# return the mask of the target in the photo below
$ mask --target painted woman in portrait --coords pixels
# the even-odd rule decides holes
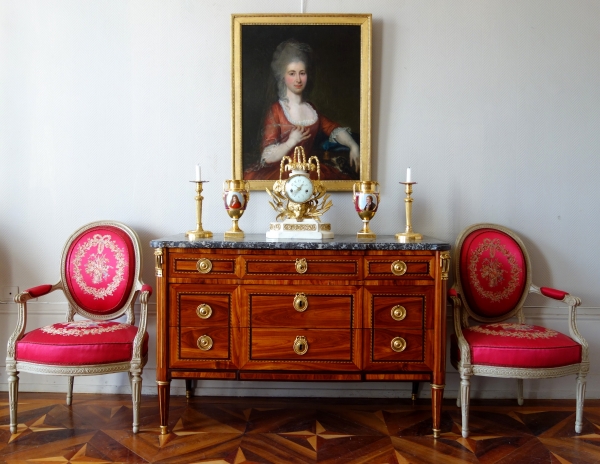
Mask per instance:
[[[348,127],[342,127],[322,114],[318,110],[307,98],[312,84],[313,64],[311,47],[292,38],[279,44],[273,55],[271,68],[276,96],[270,99],[262,125],[260,149],[261,153],[259,162],[245,170],[244,178],[250,180],[271,180],[278,179],[281,159],[287,155],[292,156],[295,146],[302,146],[307,156],[318,155],[320,163],[322,180],[346,180],[359,179],[360,159],[359,146]]]

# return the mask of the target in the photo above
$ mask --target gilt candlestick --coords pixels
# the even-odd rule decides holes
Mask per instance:
[[[405,199],[406,223],[406,227],[405,232],[401,233],[397,233],[395,236],[398,242],[408,242],[413,241],[420,240],[424,237],[420,234],[413,231],[412,224],[412,204],[413,200],[411,196],[413,190],[412,186],[417,182],[401,182],[399,183],[405,185],[405,191],[406,195]]]
[[[195,240],[201,238],[209,238],[213,236],[213,233],[209,231],[205,231],[202,226],[202,200],[205,198],[201,195],[203,188],[202,184],[209,181],[194,180],[196,181],[189,181],[196,183],[196,207],[197,225],[196,230],[186,232],[186,235],[189,240]]]

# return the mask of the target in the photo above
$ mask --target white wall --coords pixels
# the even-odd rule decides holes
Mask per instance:
[[[416,182],[413,224],[416,231],[452,242],[461,229],[474,222],[495,222],[513,228],[526,242],[533,261],[535,284],[562,288],[583,298],[580,329],[591,345],[592,366],[588,381],[588,397],[599,398],[600,294],[597,269],[599,148],[600,144],[600,2],[593,0],[438,0],[306,0],[306,12],[373,13],[373,178],[382,184],[381,209],[371,225],[377,234],[393,234],[404,229],[400,182],[406,167],[411,165]],[[125,222],[137,230],[145,246],[144,280],[153,284],[152,250],[146,245],[152,239],[182,232],[195,227],[193,165],[201,162],[205,179],[204,229],[222,233],[231,225],[220,200],[223,179],[231,178],[231,147],[230,14],[235,13],[299,13],[301,0],[152,1],[0,0],[0,286],[28,287],[58,281],[61,246],[72,231],[88,221],[111,218]],[[407,395],[408,384],[395,391],[390,384],[281,385],[204,382],[208,393],[253,394],[289,394],[288,386],[308,395]],[[354,233],[361,227],[348,193],[334,193],[334,207],[326,216],[337,234]],[[253,192],[249,210],[239,224],[248,233],[263,233],[273,216],[265,193]],[[530,321],[566,330],[566,312],[557,305],[532,296],[528,301]],[[540,382],[526,382],[527,397],[574,397],[574,377]],[[64,306],[59,294],[31,304],[29,327],[40,326],[62,317]],[[76,391],[129,391],[125,376],[87,378],[76,381]],[[479,378],[474,383],[473,396],[514,396],[513,382]],[[22,375],[22,390],[64,390],[64,378]],[[3,347],[14,323],[15,304],[1,304],[0,342]],[[145,372],[145,393],[155,394],[153,357]],[[456,372],[448,366],[447,396],[454,396],[458,385]],[[154,301],[149,332],[155,333]],[[6,389],[6,376],[1,369],[0,388]]]

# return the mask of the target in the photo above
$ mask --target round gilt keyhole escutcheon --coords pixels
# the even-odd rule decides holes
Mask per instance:
[[[391,268],[391,272],[395,275],[397,276],[401,276],[405,274],[407,270],[407,266],[405,262],[400,260],[397,260],[392,263]]]
[[[297,260],[296,258],[295,266],[296,270],[299,274],[303,274],[307,272],[308,266],[307,262],[305,258],[298,258]]]
[[[209,273],[212,269],[212,263],[209,259],[205,258],[202,258],[197,261],[196,267],[199,273],[205,274]]]
[[[295,353],[299,355],[304,355],[308,350],[308,343],[305,337],[303,336],[297,336],[294,342],[293,347]]]
[[[391,313],[391,317],[396,321],[402,321],[406,316],[406,308],[401,305],[397,305],[392,308]]]
[[[293,306],[296,311],[300,312],[304,312],[308,307],[308,300],[305,294],[303,293],[297,293],[293,301]]]
[[[401,337],[395,337],[391,342],[391,347],[393,351],[397,352],[401,352],[405,350],[406,348],[406,340]]]
[[[197,345],[200,350],[207,351],[211,349],[213,345],[213,341],[211,337],[207,335],[203,335],[197,339]]]
[[[205,304],[200,304],[197,308],[196,312],[198,316],[202,319],[207,319],[211,317],[212,313],[212,309],[209,305]]]

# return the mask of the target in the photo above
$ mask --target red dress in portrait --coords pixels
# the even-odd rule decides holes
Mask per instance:
[[[271,107],[265,119],[261,150],[263,150],[271,145],[281,144],[287,141],[291,132],[296,126],[288,119],[280,102],[276,102]],[[307,157],[322,154],[312,148],[319,133],[329,137],[333,131],[341,126],[320,114],[309,104],[317,116],[312,124],[297,124],[309,129],[311,136],[298,145],[303,147]],[[280,160],[273,163],[264,163],[244,171],[244,179],[251,180],[279,180]],[[353,178],[328,164],[320,155],[321,179],[326,180],[349,180]],[[316,173],[311,173],[311,178],[317,179]],[[293,156],[293,148],[286,155]]]

